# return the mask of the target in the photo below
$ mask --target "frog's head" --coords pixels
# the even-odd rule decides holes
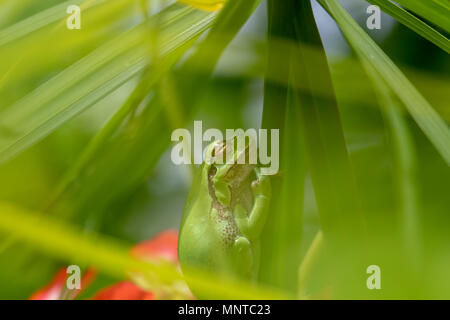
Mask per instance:
[[[229,205],[231,200],[231,188],[238,188],[241,184],[249,182],[250,176],[256,165],[256,144],[253,138],[246,139],[245,134],[238,134],[231,139],[223,141],[216,141],[210,144],[206,150],[205,165],[208,171],[208,176],[214,186],[216,196],[219,202],[225,205]]]

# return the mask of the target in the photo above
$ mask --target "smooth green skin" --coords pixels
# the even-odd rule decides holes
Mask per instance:
[[[223,144],[215,142],[210,145],[207,150],[207,159],[196,174],[183,216],[179,238],[178,254],[181,267],[189,267],[207,271],[219,275],[245,280],[255,279],[257,273],[259,257],[259,239],[267,217],[271,191],[270,178],[261,175],[259,169],[253,165],[243,164],[236,164],[238,158],[245,156],[245,152],[235,152],[233,156],[233,163],[221,165],[207,163],[211,158]]]

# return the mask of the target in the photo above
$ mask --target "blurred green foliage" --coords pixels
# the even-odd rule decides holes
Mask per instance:
[[[96,265],[105,275],[97,283],[108,283],[125,276],[126,268],[135,262],[128,260],[124,249],[165,229],[178,227],[191,180],[192,168],[174,165],[170,159],[170,132],[179,127],[191,128],[194,120],[203,120],[203,128],[279,128],[281,132],[281,173],[272,179],[275,188],[270,217],[264,235],[258,287],[248,284],[207,281],[215,277],[194,270],[191,276],[214,295],[229,298],[245,293],[244,298],[274,297],[345,298],[450,298],[450,279],[447,270],[450,265],[450,169],[450,118],[448,17],[450,9],[446,0],[428,2],[412,0],[396,1],[406,9],[388,0],[371,0],[398,21],[384,32],[387,36],[375,42],[365,33],[365,21],[358,23],[351,17],[361,13],[343,8],[338,0],[313,1],[314,10],[303,0],[263,1],[229,0],[219,12],[204,11],[173,1],[104,0],[68,1],[0,0],[0,299],[24,299],[50,280],[56,269],[65,264]],[[339,27],[351,49],[345,55],[323,50],[330,38],[326,27]],[[79,4],[82,9],[82,30],[66,29],[67,4]],[[373,264],[381,266],[383,290],[368,290],[366,267]],[[176,270],[139,266],[157,275],[158,280],[180,277]],[[334,20],[322,21],[323,8]]]

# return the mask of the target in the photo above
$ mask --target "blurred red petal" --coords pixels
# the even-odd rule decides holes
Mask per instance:
[[[154,293],[146,291],[142,289],[132,282],[128,281],[123,281],[118,283],[117,283],[106,288],[100,291],[94,296],[93,300],[155,300]]]
[[[54,277],[49,284],[40,289],[34,293],[30,296],[29,300],[59,300],[67,278],[66,268],[61,268]]]
[[[137,245],[132,248],[131,253],[135,256],[141,258],[148,258],[152,259],[159,258],[163,258],[175,263],[179,262],[178,261],[177,254],[177,249],[178,235],[177,231],[173,230],[168,230],[160,233],[151,239],[143,242]]]
[[[94,281],[97,275],[97,271],[95,269],[89,268],[83,275],[81,281],[81,289],[79,290],[72,290],[67,297],[67,299],[73,300]]]
[[[168,230],[160,233],[151,239],[138,244],[131,249],[131,253],[136,257],[141,258],[155,259],[162,258],[174,263],[178,263],[177,252],[178,232],[175,230]],[[155,297],[153,293],[141,289],[132,282],[124,281],[106,288],[97,293],[94,298],[96,300],[154,300]],[[61,299],[66,283],[67,276],[66,268],[62,268],[57,273],[50,283],[30,296],[29,300],[56,300]],[[81,290],[74,290],[65,298],[73,299],[80,294],[80,292],[92,283],[98,273],[93,269],[88,269],[81,279]]]
[[[86,271],[81,280],[81,286],[82,290],[86,288],[94,281],[98,273],[96,269],[91,268]]]
[[[66,286],[66,281],[68,276],[67,272],[67,268],[64,267],[59,270],[50,283],[37,291],[30,296],[29,300],[59,300],[62,298],[63,292]],[[83,274],[81,281],[81,290],[74,290],[65,298],[75,299],[86,287],[90,285],[95,278],[97,274],[96,270],[92,269],[88,269],[85,274]]]

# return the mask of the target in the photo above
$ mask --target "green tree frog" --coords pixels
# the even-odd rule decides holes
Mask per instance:
[[[216,274],[243,280],[252,281],[256,276],[258,268],[259,254],[259,239],[267,217],[271,192],[271,184],[268,176],[262,176],[258,167],[253,164],[241,164],[248,158],[249,144],[239,150],[231,146],[234,140],[214,142],[207,147],[204,162],[197,173],[192,186],[184,212],[180,230],[178,252],[181,267],[193,267]],[[222,161],[223,165],[216,161],[228,153],[230,161]]]

